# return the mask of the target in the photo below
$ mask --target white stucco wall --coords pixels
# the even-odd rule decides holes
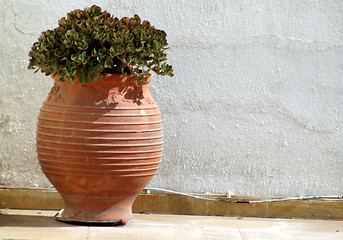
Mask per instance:
[[[39,109],[53,83],[49,77],[26,70],[28,59],[27,54],[41,32],[57,26],[57,21],[69,11],[90,6],[95,3],[118,17],[131,16],[136,13],[157,27],[167,32],[170,45],[169,58],[175,70],[175,77],[154,77],[152,93],[163,114],[165,139],[163,163],[150,186],[190,192],[223,193],[262,195],[287,195],[342,194],[343,176],[343,2],[338,0],[295,1],[291,0],[261,1],[196,0],[109,0],[97,1],[9,0],[0,2],[0,182],[3,186],[25,187],[46,187],[50,185],[39,169],[35,152],[35,124]]]

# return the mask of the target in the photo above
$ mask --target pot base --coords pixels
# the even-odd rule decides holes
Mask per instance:
[[[61,215],[61,219],[66,221],[70,221],[94,223],[117,223],[121,221],[128,221],[133,218],[132,213],[132,205],[137,195],[129,196],[96,197],[84,196],[74,196],[66,195],[62,194],[64,202],[64,209]]]
[[[57,213],[54,217],[55,220],[61,222],[67,223],[75,225],[88,226],[124,226],[126,225],[126,221],[125,220],[113,221],[100,221],[102,222],[95,221],[97,222],[91,221],[85,221],[70,219],[63,217],[62,214],[64,210],[63,208],[62,210]]]

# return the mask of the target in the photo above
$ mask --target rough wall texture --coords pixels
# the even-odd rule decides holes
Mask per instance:
[[[91,1],[13,0],[1,2],[0,11],[0,177],[1,185],[23,187],[45,187],[50,185],[41,172],[37,163],[35,151],[35,124],[39,109],[52,84],[51,78],[25,70],[28,63],[27,53],[42,31],[56,27],[57,20],[73,9],[86,7],[96,3],[118,17],[131,16],[135,13],[167,32],[170,45],[169,58],[175,69],[175,78],[155,76],[152,85],[152,93],[159,104],[164,118],[165,147],[163,163],[151,186],[190,192],[200,192],[266,195],[291,195],[342,194],[343,168],[343,2],[338,0],[290,1],[164,0],[115,0]]]

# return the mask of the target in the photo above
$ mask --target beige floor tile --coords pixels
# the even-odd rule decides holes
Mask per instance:
[[[29,240],[27,239],[44,240],[50,239],[53,240],[68,239],[72,240],[87,239],[88,231],[88,227],[78,226],[74,226],[67,224],[57,222],[51,217],[39,216],[17,215],[0,215],[0,239],[21,239]]]
[[[234,228],[216,227],[202,227],[202,231],[204,239],[209,240],[229,239],[232,240],[244,240],[238,228]]]
[[[0,239],[23,240],[61,240],[65,239],[72,240],[87,240],[87,228],[50,228],[32,227],[28,228],[16,227],[4,227],[0,229]]]
[[[343,222],[341,221],[308,220],[282,219],[245,219],[239,226],[240,231],[244,240],[254,240],[258,239],[269,240],[279,239],[281,240],[285,239],[298,240],[334,240],[338,240],[343,239]]]
[[[174,239],[195,239],[193,240],[203,239],[203,236],[200,227],[179,226],[159,224],[147,225],[141,223],[135,222],[137,223],[130,223],[126,226],[121,228],[101,228],[91,227],[89,230],[89,240],[95,240],[102,239],[100,240],[119,239],[155,240]]]
[[[341,240],[343,239],[343,235],[340,233],[315,233],[299,231],[293,232],[295,231],[288,231],[282,230],[284,231],[274,230],[255,230],[251,229],[249,230],[245,230],[241,231],[243,239],[246,240],[301,240]]]
[[[89,240],[102,239],[113,239],[114,235],[116,239],[145,239],[149,240],[178,239],[203,239],[203,235],[200,226],[192,226],[186,221],[182,221],[182,218],[170,215],[171,217],[164,215],[145,215],[145,217],[140,215],[135,215],[133,220],[129,221],[125,227],[107,228],[101,227],[103,228],[91,227],[89,230]]]

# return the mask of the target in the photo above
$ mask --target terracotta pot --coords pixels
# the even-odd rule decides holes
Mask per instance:
[[[119,74],[105,75],[104,81],[91,84],[81,84],[76,80],[74,84],[67,81],[61,82],[56,78],[55,83],[42,107],[38,118],[37,139],[37,150],[39,162],[44,173],[63,198],[65,204],[62,219],[73,221],[98,222],[118,222],[122,219],[126,221],[132,218],[132,205],[135,199],[153,177],[158,169],[161,157],[163,140],[161,116],[158,107],[150,96],[148,83],[136,85],[133,78],[121,78]]]

